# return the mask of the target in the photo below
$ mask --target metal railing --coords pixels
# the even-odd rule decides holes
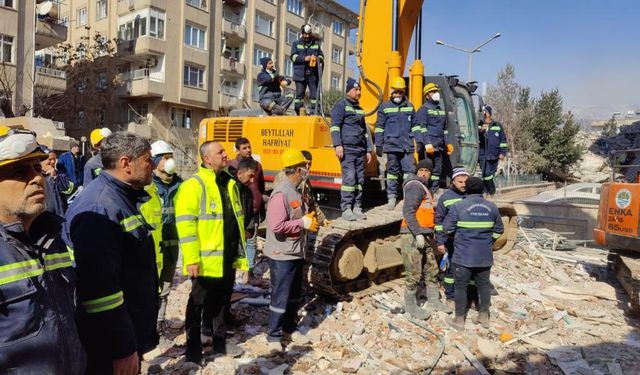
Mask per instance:
[[[36,72],[41,74],[47,76],[64,79],[66,79],[66,72],[61,70],[39,66],[40,67],[36,67]]]
[[[239,16],[230,12],[226,11],[223,10],[223,18],[228,21],[239,26],[243,26],[242,17]]]
[[[610,162],[612,173],[611,180],[615,182],[615,176],[616,172],[621,173],[627,182],[640,182],[640,149],[629,149],[627,150],[614,150],[610,152]]]
[[[148,78],[153,81],[162,82],[164,81],[164,72],[154,72],[147,68],[135,69],[137,70],[127,71],[122,73],[122,80],[125,81],[141,80],[142,79]]]
[[[240,90],[236,90],[228,88],[222,87],[221,90],[220,89],[221,94],[232,97],[237,98],[241,97],[240,96]]]

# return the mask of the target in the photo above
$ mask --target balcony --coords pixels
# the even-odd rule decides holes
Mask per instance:
[[[67,37],[68,28],[63,24],[58,23],[57,20],[51,19],[44,19],[38,18],[36,24],[35,42],[36,46],[36,50],[39,50],[53,46],[66,41]]]
[[[43,89],[48,94],[61,93],[66,90],[66,75],[65,71],[48,68],[39,66],[41,67],[36,67],[36,77],[35,84],[36,88]]]
[[[144,36],[133,40],[123,40],[118,43],[118,56],[127,61],[138,61],[146,58],[150,55],[160,56],[164,54],[166,41],[154,37]]]
[[[123,0],[121,1],[117,1],[117,12],[118,16],[122,16],[135,11],[146,8],[153,7],[164,10],[167,9],[167,0]]]
[[[116,89],[117,95],[124,97],[158,97],[162,98],[164,95],[164,72],[154,72],[146,68],[144,69],[139,69],[123,73],[122,76],[123,84]]]
[[[244,63],[239,62],[234,58],[222,58],[222,71],[231,75],[240,76],[244,76],[245,72],[245,68]]]
[[[223,19],[224,17],[223,26],[223,31],[227,37],[235,37],[236,40],[244,40],[246,37],[246,28],[243,24],[242,19],[235,14],[223,11]]]
[[[227,108],[235,108],[241,105],[240,93],[239,90],[232,89],[223,87],[220,92],[221,93],[220,98],[220,107]]]
[[[237,7],[246,5],[246,0],[226,0],[225,3],[225,5],[233,7]]]

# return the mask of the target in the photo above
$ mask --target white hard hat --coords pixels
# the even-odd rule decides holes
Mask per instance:
[[[171,146],[166,142],[162,140],[158,140],[158,141],[152,143],[151,146],[151,151],[152,157],[165,154],[171,154],[174,152]]]

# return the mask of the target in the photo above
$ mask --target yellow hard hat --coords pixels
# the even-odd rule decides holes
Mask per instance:
[[[437,84],[430,82],[424,86],[423,93],[423,95],[426,95],[431,92],[435,91],[439,91],[439,87]]]
[[[32,131],[27,130],[20,128],[10,128],[6,126],[0,126],[0,167],[16,162],[36,158],[40,160],[46,159],[48,155],[36,141],[36,134]]]
[[[398,76],[398,77],[393,78],[391,81],[390,86],[392,90],[404,90],[406,89],[406,85],[405,80],[401,77]]]
[[[90,141],[92,146],[95,147],[105,138],[112,134],[111,130],[105,127],[106,128],[97,128],[91,131],[90,136]]]
[[[292,148],[289,148],[282,153],[281,158],[283,168],[290,167],[307,163],[306,159],[300,150]]]

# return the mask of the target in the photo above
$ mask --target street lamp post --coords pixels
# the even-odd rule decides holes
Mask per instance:
[[[452,45],[446,43],[438,39],[435,44],[451,48],[468,54],[468,71],[467,80],[471,82],[472,76],[472,68],[473,54],[481,51],[480,48],[486,45],[493,40],[501,36],[499,32],[494,35],[485,41],[481,43],[476,47],[472,49],[466,49]]]

